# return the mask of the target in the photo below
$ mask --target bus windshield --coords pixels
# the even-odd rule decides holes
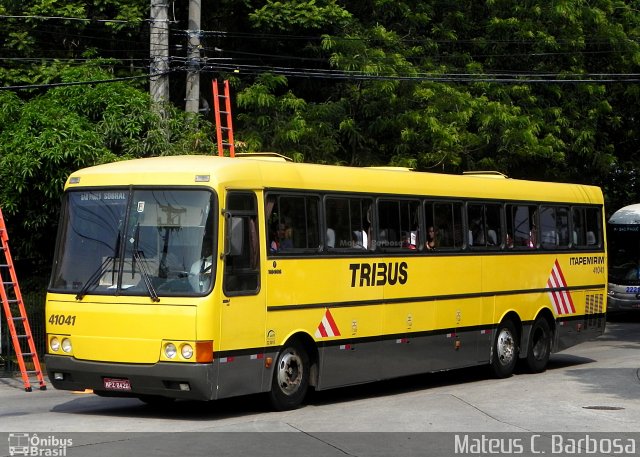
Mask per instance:
[[[78,300],[88,294],[148,296],[155,302],[162,296],[204,295],[210,291],[215,274],[212,258],[214,252],[215,196],[210,191],[199,189],[180,190],[176,189],[122,188],[97,189],[70,191],[65,196],[54,265],[50,283],[50,292],[75,293]]]
[[[616,284],[640,284],[640,225],[635,225],[609,224],[608,232],[609,256],[609,281]]]

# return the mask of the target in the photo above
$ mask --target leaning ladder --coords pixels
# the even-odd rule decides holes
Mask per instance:
[[[18,282],[8,243],[8,236],[4,219],[0,209],[0,238],[1,242],[0,251],[0,297],[2,301],[4,311],[24,386],[26,392],[32,392],[29,376],[36,376],[41,390],[46,390],[46,386],[37,353],[35,345]],[[28,370],[25,361],[30,357],[34,370]],[[29,348],[23,350],[23,346]]]
[[[231,103],[229,87],[229,80],[224,80],[223,84],[224,94],[219,94],[218,81],[213,79],[213,92],[214,110],[218,151],[219,156],[225,156],[225,148],[228,148],[230,158],[235,156],[235,147],[234,142],[231,109]],[[224,100],[224,110],[221,110],[221,100]]]

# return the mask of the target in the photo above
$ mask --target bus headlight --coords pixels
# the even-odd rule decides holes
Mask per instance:
[[[72,349],[72,347],[70,339],[66,338],[65,337],[62,341],[61,345],[62,349],[65,353],[70,353]]]
[[[58,338],[56,337],[52,337],[50,340],[50,347],[52,351],[57,352],[60,348],[60,342]]]
[[[172,343],[167,343],[164,348],[164,352],[166,357],[170,359],[176,358],[175,357],[177,353],[177,349],[176,346]]]
[[[181,354],[184,359],[190,359],[193,355],[193,349],[191,345],[189,344],[183,344],[181,348]]]

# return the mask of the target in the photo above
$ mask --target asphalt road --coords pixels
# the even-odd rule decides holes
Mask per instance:
[[[312,393],[303,408],[287,412],[272,412],[263,396],[251,396],[206,403],[182,401],[163,408],[150,407],[134,399],[101,398],[89,393],[74,393],[55,390],[24,392],[20,379],[0,379],[0,455],[31,455],[15,445],[26,440],[30,443],[28,451],[41,455],[124,455],[323,455],[489,455],[491,449],[482,446],[498,445],[499,454],[535,455],[545,449],[548,454],[569,455],[576,449],[594,455],[630,455],[632,440],[634,455],[640,451],[640,315],[611,316],[605,336],[552,356],[547,372],[533,375],[519,372],[509,379],[494,380],[483,367],[410,377],[397,380]],[[583,439],[581,447],[566,447],[575,439]],[[590,443],[596,447],[596,453],[588,452]]]

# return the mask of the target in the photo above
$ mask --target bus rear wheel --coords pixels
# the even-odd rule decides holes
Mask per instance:
[[[269,393],[272,406],[277,410],[281,411],[294,409],[300,406],[306,395],[309,385],[309,373],[310,369],[309,356],[299,343],[293,341],[286,344],[278,356],[277,363],[274,368],[273,379],[270,393]]]
[[[532,373],[538,373],[542,372],[546,369],[550,355],[551,349],[551,330],[548,322],[544,317],[540,316],[534,322],[530,335],[526,361],[528,370]]]
[[[511,320],[505,320],[498,326],[494,342],[491,366],[494,375],[499,378],[505,378],[512,375],[516,365],[518,357],[518,338],[515,326]]]

